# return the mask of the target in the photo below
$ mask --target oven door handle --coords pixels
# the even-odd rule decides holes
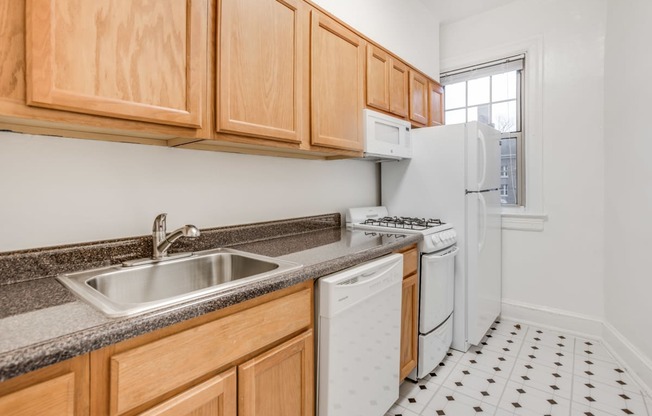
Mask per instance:
[[[434,259],[437,261],[449,258],[449,257],[453,257],[458,253],[459,249],[459,247],[455,246],[450,249],[440,254],[439,253],[423,255],[429,259]]]

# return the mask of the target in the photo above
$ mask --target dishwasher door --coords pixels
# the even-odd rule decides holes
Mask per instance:
[[[402,254],[393,254],[320,279],[317,283],[317,321],[318,345],[317,388],[318,416],[382,416],[399,397],[400,348],[402,279]]]

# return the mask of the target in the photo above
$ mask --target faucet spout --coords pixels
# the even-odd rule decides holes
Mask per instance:
[[[153,238],[153,252],[152,259],[159,260],[168,256],[167,252],[171,245],[177,240],[182,237],[195,238],[200,236],[200,231],[193,225],[186,225],[172,232],[168,235],[166,231],[166,218],[167,214],[163,213],[158,215],[154,221],[152,234]]]

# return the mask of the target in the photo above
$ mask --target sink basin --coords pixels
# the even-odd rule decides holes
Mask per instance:
[[[67,274],[58,276],[57,279],[79,296],[111,317],[128,316],[181,303],[219,292],[254,281],[263,279],[301,267],[295,263],[230,249],[217,249],[194,253],[192,256],[131,267],[115,266]]]

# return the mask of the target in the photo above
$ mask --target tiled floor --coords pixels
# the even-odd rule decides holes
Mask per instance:
[[[636,415],[652,416],[652,401],[599,342],[505,320],[496,322],[483,340],[481,348],[474,347],[466,353],[450,350],[447,357],[430,375],[416,383],[405,381],[401,386],[399,399],[385,416],[452,416],[483,415],[492,416],[525,415],[605,416]]]

